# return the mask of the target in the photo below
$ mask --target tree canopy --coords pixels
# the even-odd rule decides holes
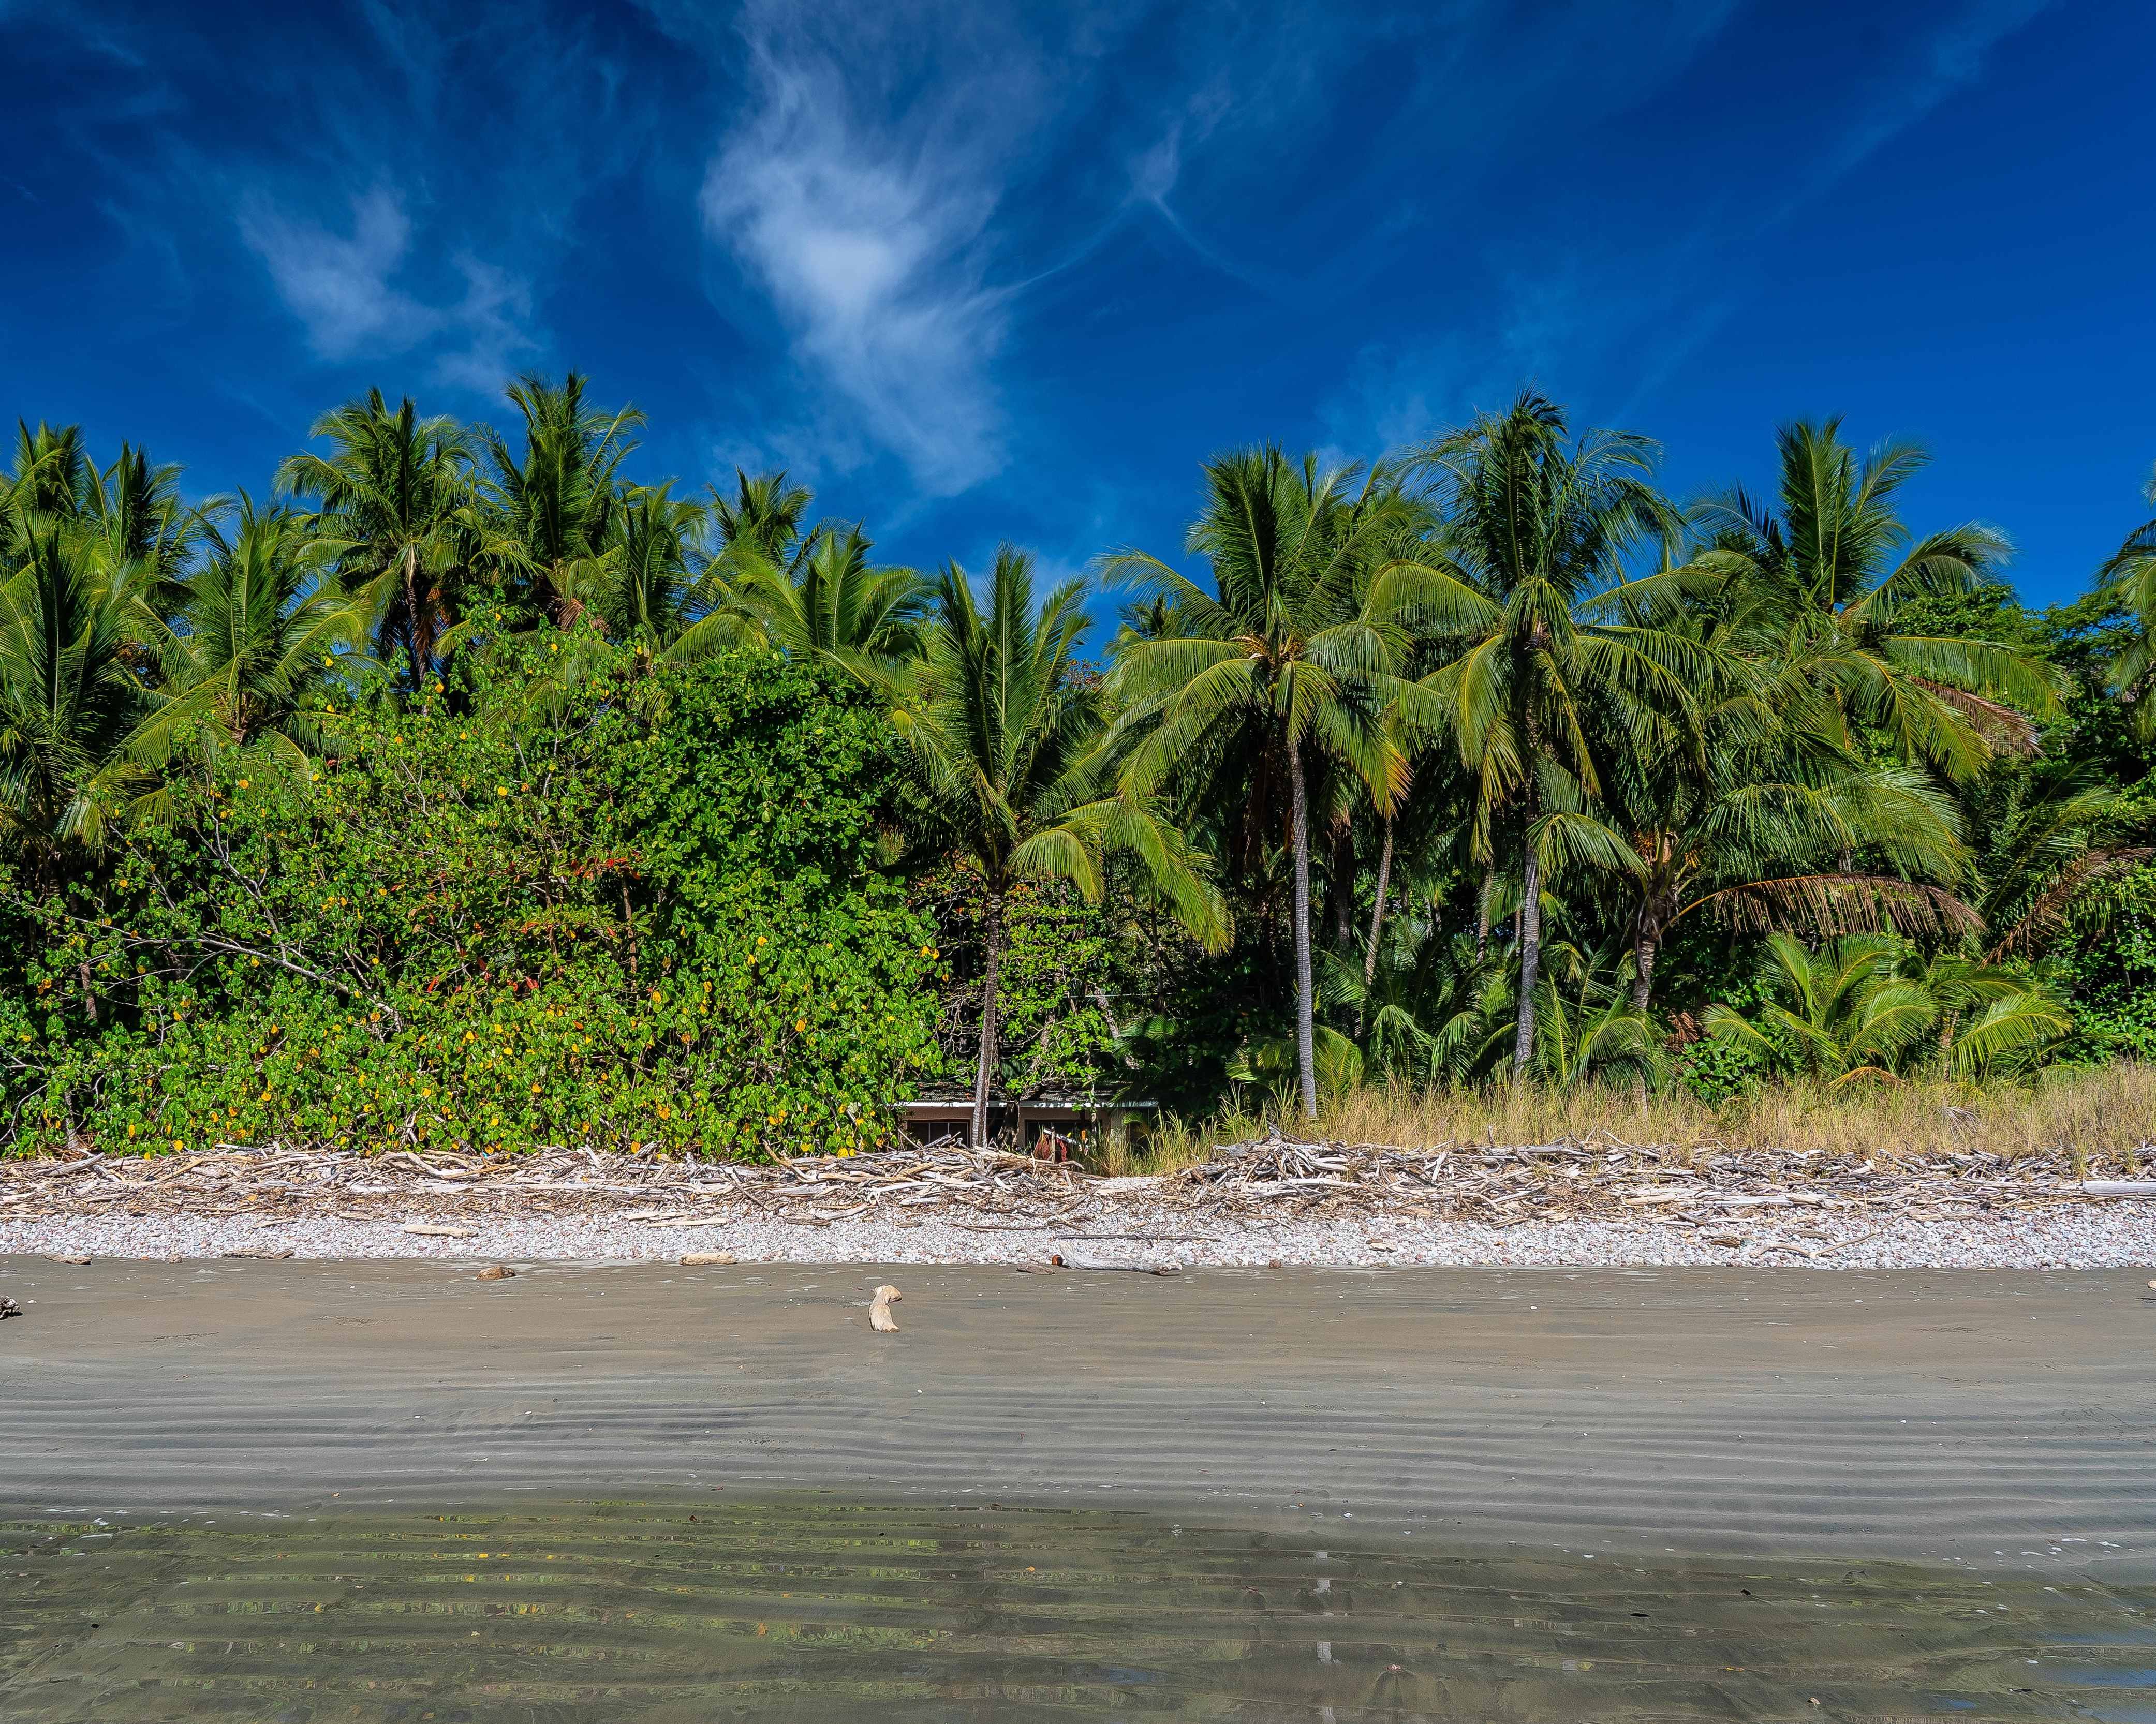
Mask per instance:
[[[2156,802],[2148,782],[2156,534],[2122,499],[2121,543],[2076,603],[2038,613],[2015,598],[2002,527],[1904,520],[1917,444],[1853,445],[1839,418],[1794,421],[1761,442],[1772,487],[1669,495],[1646,436],[1584,426],[1534,391],[1415,446],[1341,464],[1257,441],[1201,461],[1180,549],[1104,549],[1092,577],[1040,590],[1026,551],[922,574],[783,472],[679,477],[642,470],[641,414],[573,373],[511,385],[497,428],[371,393],[329,411],[257,492],[205,496],[132,444],[101,460],[74,426],[23,418],[0,489],[0,1148],[406,1141],[501,1148],[571,1140],[768,1155],[875,1143],[919,1087],[968,1091],[972,1139],[992,1137],[1000,1098],[1079,1090],[1203,1110],[1253,1093],[1314,1113],[1322,1095],[1371,1083],[1685,1085],[2021,1081],[2047,1067],[2156,1053]]]

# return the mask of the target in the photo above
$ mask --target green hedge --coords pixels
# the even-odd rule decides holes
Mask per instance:
[[[886,726],[844,679],[758,653],[639,678],[629,659],[608,659],[541,722],[528,711],[536,644],[495,649],[418,708],[367,699],[323,715],[341,736],[334,760],[285,767],[256,750],[226,755],[211,786],[186,793],[172,824],[138,833],[67,880],[9,884],[0,991],[7,1147],[32,1150],[70,1137],[106,1148],[198,1149],[223,1142],[512,1149],[566,1142],[751,1155],[862,1147],[888,1133],[888,1106],[936,1063],[933,933],[875,862],[874,839],[892,784]]]

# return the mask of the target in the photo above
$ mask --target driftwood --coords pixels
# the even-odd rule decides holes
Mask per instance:
[[[900,1326],[891,1313],[891,1306],[904,1296],[896,1287],[887,1284],[877,1287],[870,1310],[870,1329],[878,1332],[897,1332]]]
[[[1925,1157],[1845,1156],[1738,1145],[1634,1145],[1603,1133],[1543,1145],[1445,1144],[1423,1149],[1282,1138],[1217,1146],[1209,1159],[1161,1177],[1100,1179],[1072,1165],[943,1143],[750,1165],[558,1146],[516,1157],[225,1145],[211,1153],[141,1157],[69,1152],[0,1162],[0,1222],[117,1215],[242,1219],[266,1228],[307,1216],[386,1223],[439,1239],[475,1238],[489,1217],[547,1213],[676,1230],[728,1226],[750,1218],[819,1229],[862,1214],[901,1228],[932,1221],[971,1233],[1043,1235],[1046,1249],[1094,1238],[1221,1239],[1242,1224],[1402,1216],[1507,1227],[1564,1219],[1701,1229],[1717,1234],[1754,1211],[1851,1210],[1881,1224],[2156,1194],[2156,1152],[2148,1144],[2082,1159],[2059,1148],[2009,1160],[1975,1149]]]
[[[1180,1265],[1173,1263],[1152,1264],[1125,1263],[1059,1254],[1050,1260],[1055,1266],[1075,1270],[1102,1271],[1118,1271],[1159,1275],[1173,1275],[1181,1273]]]

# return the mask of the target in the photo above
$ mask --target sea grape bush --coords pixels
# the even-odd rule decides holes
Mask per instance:
[[[566,1142],[750,1156],[866,1147],[891,1130],[890,1108],[936,1060],[933,935],[872,853],[892,770],[884,720],[840,675],[763,651],[649,674],[629,654],[605,655],[543,722],[531,715],[535,646],[494,648],[429,696],[402,706],[361,690],[325,703],[334,753],[285,768],[250,750],[179,798],[171,824],[134,829],[96,865],[38,892],[10,884],[0,1018],[8,1139],[18,1150],[73,1140],[110,1149],[194,1150],[223,1142],[519,1148]]]

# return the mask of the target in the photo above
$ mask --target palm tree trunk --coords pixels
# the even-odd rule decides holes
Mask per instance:
[[[1524,1076],[1532,1060],[1535,1043],[1534,994],[1539,963],[1540,910],[1539,898],[1540,880],[1539,859],[1531,837],[1527,843],[1522,877],[1523,897],[1520,916],[1520,977],[1514,1072],[1517,1078]]]
[[[976,1149],[988,1147],[988,1093],[996,1061],[998,988],[1004,900],[1000,893],[991,892],[988,897],[984,922],[986,955],[982,993],[982,1009],[979,1050],[971,1119],[971,1141]]]
[[[1493,865],[1486,868],[1483,873],[1479,896],[1476,952],[1478,963],[1486,957],[1491,925],[1491,905],[1495,883],[1495,869]]]
[[[1334,834],[1328,883],[1328,904],[1333,925],[1332,941],[1336,949],[1343,953],[1351,948],[1353,936],[1353,895],[1356,873],[1354,834],[1352,821],[1342,821]]]
[[[414,699],[418,699],[424,686],[424,671],[421,647],[418,604],[416,588],[416,551],[408,545],[404,557],[404,583],[405,615]]]
[[[1650,917],[1644,906],[1635,926],[1634,949],[1635,972],[1631,993],[1632,1008],[1644,1017],[1647,1011],[1651,989],[1651,977],[1658,947],[1658,924]],[[1644,1109],[1648,1096],[1645,1070],[1635,1070],[1633,1084],[1635,1104]]]
[[[1386,900],[1394,845],[1394,825],[1389,815],[1385,821],[1375,890],[1375,898],[1365,954],[1364,980],[1367,988],[1373,980],[1379,940],[1386,906]]]
[[[1635,928],[1635,973],[1632,987],[1631,1003],[1634,1010],[1644,1014],[1647,1011],[1650,995],[1652,972],[1658,949],[1658,936],[1653,926],[1644,916]]]
[[[1306,1118],[1315,1121],[1317,1111],[1315,1068],[1312,960],[1310,940],[1310,888],[1309,844],[1304,772],[1296,742],[1291,737],[1287,746],[1291,791],[1292,844],[1294,866],[1294,943],[1296,978],[1296,1037],[1301,1097]]]
[[[1357,1034],[1359,1040],[1367,1022],[1368,992],[1373,984],[1388,890],[1390,864],[1393,852],[1394,830],[1391,817],[1385,818],[1383,842],[1376,882],[1373,913],[1366,947],[1364,972],[1365,996],[1358,1011]]]

